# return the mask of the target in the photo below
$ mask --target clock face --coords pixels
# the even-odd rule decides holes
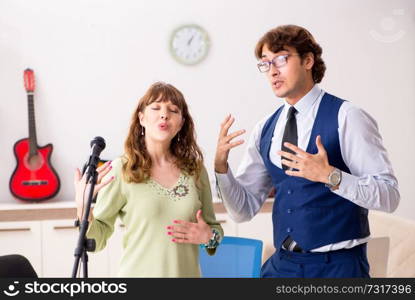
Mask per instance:
[[[197,25],[183,25],[175,30],[172,34],[170,42],[170,49],[171,53],[175,59],[179,62],[183,64],[189,65],[193,65],[198,63],[202,61],[206,56],[209,50],[209,37],[204,29]]]

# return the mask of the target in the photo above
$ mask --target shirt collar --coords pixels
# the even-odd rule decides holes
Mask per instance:
[[[294,105],[294,106],[297,111],[297,114],[303,115],[307,114],[306,113],[312,106],[317,100],[319,96],[322,91],[320,87],[316,84],[315,84],[313,88]],[[285,102],[285,107],[287,112],[291,105],[287,102]]]

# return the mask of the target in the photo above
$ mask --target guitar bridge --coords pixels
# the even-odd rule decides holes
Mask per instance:
[[[48,183],[48,181],[46,180],[30,180],[28,181],[22,181],[22,185],[28,186],[32,186],[47,185]]]

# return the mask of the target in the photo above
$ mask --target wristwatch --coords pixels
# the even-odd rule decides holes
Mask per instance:
[[[328,179],[329,183],[324,184],[327,185],[325,186],[331,189],[337,186],[341,183],[342,177],[342,173],[340,169],[334,168],[332,172],[328,175]]]
[[[221,238],[219,231],[213,228],[212,231],[213,234],[210,240],[206,244],[202,244],[202,246],[208,249],[213,249],[217,247],[219,245]]]

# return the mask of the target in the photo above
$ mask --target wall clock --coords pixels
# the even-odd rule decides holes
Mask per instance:
[[[199,63],[205,59],[209,51],[210,43],[209,37],[206,31],[201,27],[192,23],[187,25],[183,25],[177,28],[172,32],[170,40],[170,51],[175,60],[182,64],[187,65],[194,65]]]

